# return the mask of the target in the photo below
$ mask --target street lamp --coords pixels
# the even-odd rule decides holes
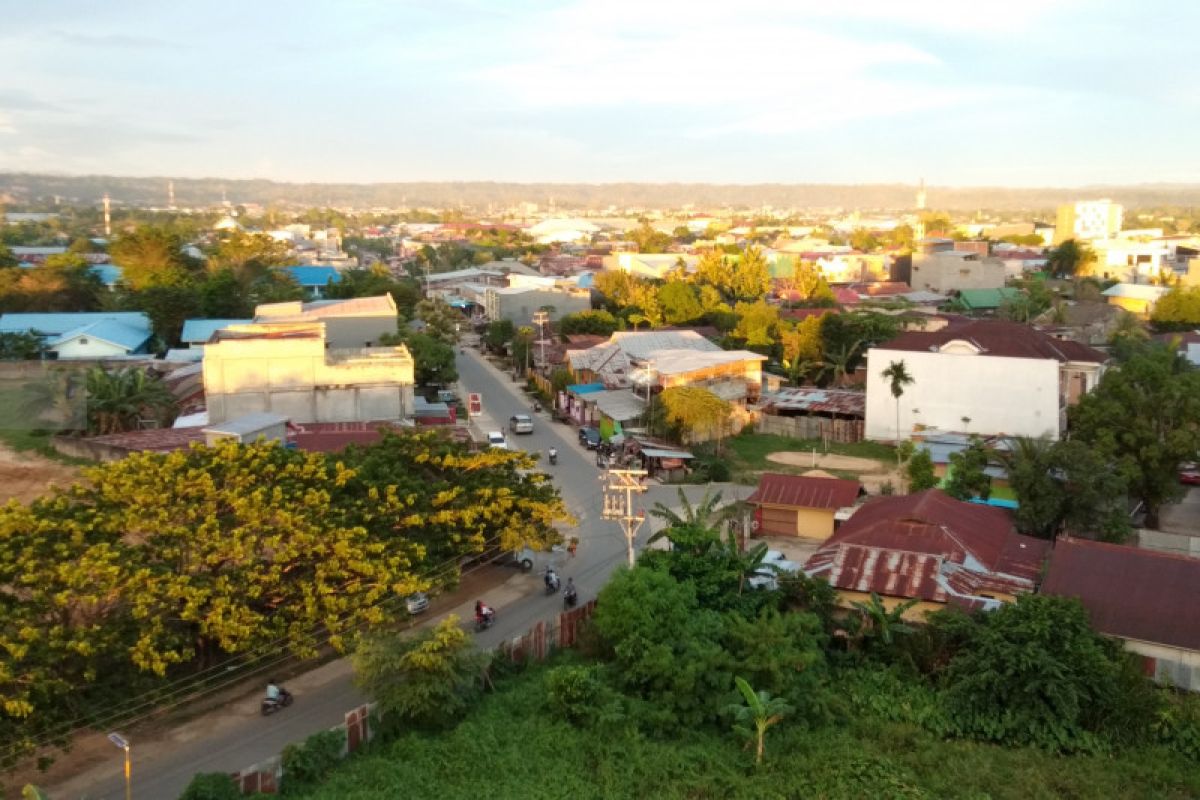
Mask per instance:
[[[130,743],[122,736],[118,733],[114,732],[109,734],[107,738],[117,747],[124,751],[125,800],[131,800],[131,770]]]

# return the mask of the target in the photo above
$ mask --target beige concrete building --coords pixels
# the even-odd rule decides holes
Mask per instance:
[[[1004,287],[1006,274],[1003,261],[998,258],[983,256],[973,252],[954,251],[913,254],[910,285],[915,290],[926,290],[943,294],[966,289],[998,289]]]
[[[381,296],[307,302],[294,301],[259,305],[255,310],[254,323],[296,323],[317,322],[324,323],[327,347],[335,349],[374,347],[383,335],[395,335],[398,331],[398,310],[391,295],[386,293]]]
[[[230,326],[215,333],[212,341],[204,347],[203,374],[210,426],[257,412],[279,414],[296,423],[402,420],[413,412],[414,361],[406,347],[327,348],[325,322],[274,322]]]

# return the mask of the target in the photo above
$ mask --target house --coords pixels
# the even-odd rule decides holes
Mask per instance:
[[[1149,317],[1159,299],[1169,291],[1169,287],[1126,283],[1120,283],[1110,287],[1102,292],[1108,303],[1144,319]]]
[[[913,257],[910,284],[913,289],[922,289],[944,294],[970,289],[999,289],[1005,286],[1005,268],[1002,260],[972,252],[951,250],[927,253],[916,253]]]
[[[334,266],[314,266],[294,265],[280,268],[286,273],[312,298],[323,298],[326,289],[332,283],[339,283],[342,277],[340,273]]]
[[[60,313],[13,313],[0,316],[0,332],[31,333],[41,336],[47,351],[53,357],[63,359],[94,359],[117,358],[148,353],[153,334],[149,318],[143,312],[64,312]]]
[[[698,256],[675,253],[654,254],[625,252],[620,252],[604,257],[603,262],[605,270],[620,270],[635,276],[657,280],[664,279],[667,274],[680,268],[681,263],[685,271],[693,271],[699,262]]]
[[[189,348],[195,348],[207,343],[215,331],[234,325],[243,325],[252,323],[254,319],[209,319],[193,318],[184,321],[180,338],[181,342]]]
[[[937,331],[909,331],[868,351],[866,374],[866,439],[891,441],[908,438],[913,429],[932,428],[948,432],[958,431],[987,436],[1047,436],[1056,440],[1065,427],[1066,408],[1097,386],[1108,356],[1076,342],[1059,340],[1027,326],[1002,320],[958,320]],[[903,362],[913,380],[898,399],[891,394],[889,380],[882,375],[890,364]]]
[[[1039,328],[1055,338],[1074,341],[1091,346],[1102,346],[1107,345],[1118,324],[1123,312],[1119,307],[1101,302],[1064,302],[1056,307],[1049,309],[1034,320]]]
[[[383,336],[396,334],[398,330],[398,310],[391,295],[387,293],[374,297],[364,297],[339,300],[320,300],[309,302],[293,301],[258,305],[255,310],[254,323],[291,323],[320,322],[324,324],[325,338],[328,347],[336,349],[371,347],[378,344]]]
[[[935,488],[910,495],[880,497],[861,506],[805,563],[804,570],[809,576],[824,578],[837,592],[841,606],[868,599],[875,592],[890,608],[908,600],[919,601],[904,616],[916,620],[949,604],[971,609],[991,609],[1034,590],[1051,543],[1016,533],[1007,511],[954,499]]]
[[[1078,598],[1088,611],[1094,628],[1101,633],[1121,640],[1126,649],[1142,657],[1146,673],[1162,683],[1200,692],[1200,615],[1194,612],[1200,605],[1200,560],[1186,556],[1105,543],[1062,537],[1056,542],[1041,590],[1043,594]]]
[[[1018,289],[1009,287],[1002,287],[994,289],[965,289],[960,291],[958,301],[967,313],[980,314],[993,314],[1006,304],[1014,302],[1022,296],[1022,292]]]
[[[591,290],[562,286],[538,287],[530,285],[511,285],[507,287],[488,287],[484,293],[484,308],[488,319],[492,321],[508,320],[519,326],[528,324],[539,310],[545,309],[550,319],[554,320],[566,315],[591,309]]]
[[[256,323],[230,326],[216,331],[204,347],[203,376],[210,426],[254,412],[268,412],[285,416],[296,423],[359,422],[402,420],[413,414],[414,361],[406,346],[328,349],[325,322]]]
[[[775,473],[763,473],[757,488],[745,501],[755,507],[750,529],[757,535],[792,536],[824,541],[834,533],[837,511],[853,506],[863,489],[858,481],[840,479],[790,475]]]

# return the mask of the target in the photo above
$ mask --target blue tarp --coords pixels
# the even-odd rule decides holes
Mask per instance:
[[[601,383],[592,383],[590,384],[585,384],[569,385],[565,388],[568,393],[580,395],[604,390],[604,385]]]

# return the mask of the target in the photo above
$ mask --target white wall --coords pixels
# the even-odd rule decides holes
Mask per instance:
[[[60,359],[80,359],[101,358],[127,355],[130,351],[123,347],[89,336],[84,336],[72,339],[53,348]],[[86,340],[86,344],[81,343],[81,340]]]
[[[902,439],[908,439],[916,424],[939,429],[989,435],[997,434],[1059,437],[1059,365],[1057,361],[946,353],[895,351],[873,348],[868,353],[867,397],[865,435],[868,439],[890,441],[896,439],[896,402],[890,391],[890,383],[880,375],[894,361],[903,361],[915,382],[907,386],[900,400],[900,431]],[[963,425],[963,416],[970,417],[970,424]]]

